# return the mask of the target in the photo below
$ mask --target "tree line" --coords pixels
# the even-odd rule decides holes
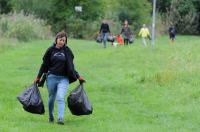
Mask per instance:
[[[108,0],[50,0],[46,1],[38,0],[0,0],[0,14],[8,14],[14,12],[19,12],[23,11],[24,15],[27,16],[31,14],[37,17],[46,21],[48,25],[51,25],[51,30],[55,33],[61,30],[67,31],[69,35],[75,38],[92,38],[98,31],[102,20],[105,19],[109,20],[109,24],[111,25],[111,31],[117,33],[122,24],[124,20],[128,20],[133,31],[138,31],[142,24],[145,23],[151,27],[152,8],[153,0]],[[157,27],[157,29],[165,27],[163,28],[167,29],[171,25],[175,25],[179,34],[200,34],[200,0],[157,0],[157,18],[159,20],[161,27]],[[75,12],[75,6],[82,6],[82,12]]]

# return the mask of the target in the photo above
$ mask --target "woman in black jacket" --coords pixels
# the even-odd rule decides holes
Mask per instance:
[[[110,29],[108,24],[105,19],[104,21],[103,19],[103,21],[100,28],[99,34],[102,34],[104,46],[104,48],[106,48],[106,44],[108,36],[108,32],[110,35]]]
[[[176,35],[176,31],[175,26],[170,26],[168,30],[169,34],[169,38],[170,38],[172,44],[175,40]]]
[[[85,81],[78,73],[75,69],[74,66],[73,62],[74,56],[72,52],[68,46],[66,45],[67,43],[67,36],[65,32],[59,32],[56,36],[55,42],[53,45],[49,47],[43,57],[43,62],[41,66],[38,74],[35,80],[36,83],[39,83],[40,81],[41,76],[46,74],[47,76],[48,99],[49,118],[49,122],[54,122],[54,118],[53,114],[54,108],[54,103],[55,99],[57,100],[58,108],[58,119],[57,123],[62,125],[64,124],[63,120],[64,114],[65,105],[64,98],[66,94],[69,84],[76,81],[78,79],[80,83],[86,82]]]

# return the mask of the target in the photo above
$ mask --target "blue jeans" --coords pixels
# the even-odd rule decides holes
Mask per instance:
[[[108,35],[108,33],[102,33],[103,38],[104,48],[106,48],[106,44]]]
[[[142,37],[142,42],[145,47],[146,47],[147,43],[146,45],[146,38],[144,37]]]
[[[55,99],[57,100],[58,108],[58,119],[63,119],[64,115],[65,103],[65,97],[67,90],[67,89],[69,85],[69,81],[67,77],[63,76],[58,76],[53,74],[49,74],[47,77],[47,87],[49,96],[48,97],[48,104],[49,114],[49,118],[54,119],[53,113],[54,109],[54,105]]]

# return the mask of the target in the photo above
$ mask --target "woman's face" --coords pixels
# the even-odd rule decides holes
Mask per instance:
[[[66,41],[66,37],[60,37],[62,38],[57,38],[56,47],[59,48],[63,47]]]
[[[128,25],[128,21],[125,21],[124,24],[125,27],[129,26]]]

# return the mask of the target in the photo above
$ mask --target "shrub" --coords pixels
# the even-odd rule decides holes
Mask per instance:
[[[46,23],[42,20],[37,18],[32,15],[24,16],[22,12],[20,13],[15,13],[7,15],[2,15],[0,18],[0,35],[5,37],[14,38],[15,38],[21,41],[28,41],[32,39],[43,39],[51,37],[51,31],[50,26],[46,25]]]

